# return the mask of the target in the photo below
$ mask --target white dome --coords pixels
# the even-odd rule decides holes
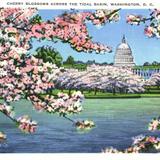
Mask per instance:
[[[116,48],[119,49],[130,49],[130,46],[126,43],[122,43]]]

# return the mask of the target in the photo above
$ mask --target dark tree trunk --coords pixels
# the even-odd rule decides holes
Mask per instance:
[[[115,87],[113,87],[112,90],[113,95],[117,94],[116,93]]]
[[[71,90],[70,88],[68,92],[69,96],[71,95]]]
[[[98,94],[97,93],[97,89],[95,87],[94,95]]]

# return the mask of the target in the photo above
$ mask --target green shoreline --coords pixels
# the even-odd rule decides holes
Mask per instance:
[[[110,97],[106,97],[94,96],[87,96],[84,98],[89,99],[131,99],[144,98],[160,98],[160,94],[159,96],[143,96],[139,95],[141,96],[115,96],[111,97],[110,95]]]

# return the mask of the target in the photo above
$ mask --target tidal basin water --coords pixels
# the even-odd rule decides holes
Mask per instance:
[[[38,121],[39,128],[35,134],[25,134],[19,131],[11,121],[4,116],[5,115],[0,114],[0,130],[5,132],[8,138],[7,141],[7,145],[1,146],[0,148],[0,152],[7,153],[73,153],[75,152],[80,153],[94,153],[100,152],[103,148],[111,146],[121,149],[123,149],[127,147],[131,144],[132,140],[131,138],[137,135],[141,134],[154,135],[158,135],[158,132],[154,133],[147,131],[147,125],[151,118],[160,115],[160,99],[156,98],[141,98],[137,99],[86,99],[84,103],[84,111],[80,115],[76,116],[72,116],[72,118],[79,119],[89,119],[93,120],[96,124],[96,128],[88,133],[81,133],[77,132],[70,122],[62,118],[55,115],[51,115],[46,113],[38,113],[33,109],[31,104],[27,101],[23,100],[19,102],[14,103],[15,108],[18,115],[22,115],[27,114],[31,115],[34,120]]]

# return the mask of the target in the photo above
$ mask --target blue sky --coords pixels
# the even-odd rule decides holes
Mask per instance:
[[[126,23],[125,19],[126,15],[131,14],[138,14],[149,15],[149,10],[130,10],[132,9],[124,10],[124,9],[120,11],[120,21],[119,21],[115,23],[108,23],[104,26],[102,28],[98,29],[93,25],[91,23],[87,23],[89,33],[93,37],[93,41],[101,42],[101,43],[109,45],[113,48],[113,52],[111,53],[107,53],[103,55],[102,54],[100,55],[93,52],[92,54],[88,53],[79,53],[73,50],[69,45],[70,44],[65,44],[59,41],[59,42],[55,44],[55,43],[48,41],[36,42],[38,41],[33,41],[33,47],[32,51],[36,49],[38,47],[45,45],[49,45],[55,48],[60,52],[63,57],[64,61],[70,55],[72,55],[75,59],[76,60],[80,60],[85,62],[89,60],[96,60],[96,62],[106,62],[110,63],[113,62],[116,47],[121,41],[123,34],[125,34],[127,41],[129,44],[132,50],[134,58],[135,64],[140,65],[147,61],[149,62],[158,61],[160,62],[160,39],[155,39],[146,37],[144,34],[144,29],[145,25],[136,26],[132,26]],[[63,10],[40,10],[39,13],[42,17],[44,20],[51,19],[56,16],[59,15],[65,11]]]

